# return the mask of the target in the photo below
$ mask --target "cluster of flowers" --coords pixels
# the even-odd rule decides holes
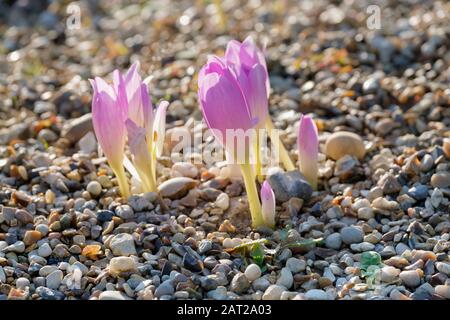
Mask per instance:
[[[261,168],[261,135],[249,136],[243,134],[241,143],[227,142],[227,131],[232,130],[246,132],[254,129],[267,131],[280,156],[285,170],[296,170],[294,165],[278,136],[271,134],[274,128],[268,109],[268,99],[270,90],[269,77],[263,52],[254,43],[249,36],[243,43],[233,40],[228,43],[224,57],[210,56],[198,75],[198,96],[202,112],[207,125],[217,140],[231,157],[235,157],[237,153],[244,154],[244,161],[239,162],[246,190],[254,229],[264,224],[273,228],[275,224],[275,195],[268,182],[263,180]],[[94,91],[92,107],[94,130],[100,145],[111,167],[118,179],[122,196],[128,197],[129,189],[124,170],[124,164],[129,171],[137,173],[144,191],[156,191],[156,174],[155,170],[156,158],[161,155],[165,129],[165,115],[168,104],[167,100],[160,102],[155,112],[153,109],[147,87],[138,74],[139,64],[134,64],[124,76],[115,70],[113,76],[113,85],[109,85],[99,77],[91,81]],[[298,137],[299,169],[315,190],[317,188],[318,132],[316,125],[310,116],[304,115],[300,118]],[[124,153],[126,140],[132,155],[132,163],[128,160]],[[257,178],[262,184],[259,199],[256,183]],[[244,150],[236,150],[236,145]],[[233,139],[240,138],[234,135]]]

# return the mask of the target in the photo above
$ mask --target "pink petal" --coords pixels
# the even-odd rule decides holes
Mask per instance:
[[[153,128],[153,141],[156,154],[157,157],[161,156],[163,152],[164,141],[165,135],[166,113],[167,108],[169,104],[167,101],[161,101],[158,106],[156,110],[154,119]]]
[[[260,64],[255,64],[252,68],[249,73],[248,78],[248,88],[245,92],[252,116],[259,119],[259,126],[265,126],[265,120],[268,114],[268,103],[265,80],[266,82],[266,75],[264,67]]]
[[[298,145],[299,153],[312,158],[317,156],[319,144],[318,139],[318,131],[316,126],[312,118],[307,115],[303,115],[300,120],[299,126],[298,137]]]
[[[231,63],[234,64],[240,64],[239,51],[240,53],[241,45],[242,45],[239,41],[235,40],[232,40],[228,42],[225,54],[225,59],[227,64]]]
[[[273,227],[275,224],[275,215],[276,209],[275,196],[273,191],[270,185],[267,181],[264,181],[260,191],[262,207],[262,211],[263,219],[266,225]]]
[[[210,129],[216,129],[220,131],[225,138],[227,129],[241,129],[246,130],[252,128],[252,120],[244,97],[235,79],[224,76],[220,76],[216,73],[212,73],[205,76],[204,80],[199,89],[199,97],[204,117]],[[219,141],[223,144],[226,141]]]
[[[92,114],[94,131],[102,149],[109,161],[119,166],[122,162],[125,139],[124,124],[120,108],[118,108],[116,103],[106,91],[98,91],[94,89],[94,94],[92,102]],[[96,86],[98,89],[99,81],[96,81]]]

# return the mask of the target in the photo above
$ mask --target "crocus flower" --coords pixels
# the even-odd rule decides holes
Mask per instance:
[[[118,74],[115,82],[119,84],[124,83],[128,107],[128,118],[125,122],[128,134],[128,142],[133,159],[133,163],[143,185],[144,191],[156,191],[156,157],[161,155],[164,140],[165,126],[165,117],[168,101],[161,101],[155,113],[148,92],[148,87],[142,80],[139,74],[139,63],[134,63],[124,75]]]
[[[250,149],[248,141],[244,141],[242,147],[246,150],[235,150],[234,146],[236,141],[228,141],[228,134],[232,129],[235,133],[238,130],[246,131],[254,127],[257,121],[251,114],[246,98],[240,85],[232,69],[228,66],[220,58],[212,56],[208,59],[208,63],[200,70],[198,81],[198,95],[202,112],[208,126],[218,141],[225,147],[227,151],[233,155],[243,152],[245,153],[245,162],[240,164],[247,193],[250,210],[252,217],[253,226],[258,227],[264,223],[262,218],[260,205],[253,172],[249,161]]]
[[[249,36],[241,43],[233,39],[228,43],[225,54],[225,62],[234,72],[244,94],[250,110],[252,117],[258,119],[257,128],[264,128],[266,118],[268,115],[268,99],[270,88],[268,73],[264,55],[262,51],[256,46],[252,38]]]
[[[280,155],[281,160],[286,170],[294,170],[295,167],[291,160],[287,151],[277,135],[272,132],[274,126],[268,111],[268,99],[270,91],[270,85],[268,72],[264,54],[255,44],[251,36],[249,36],[241,43],[233,39],[228,43],[225,54],[225,62],[233,70],[246,98],[252,117],[258,119],[257,128],[259,129],[266,128],[270,136],[273,143]],[[256,161],[256,168],[257,176],[261,177],[261,160],[260,149],[261,143],[257,134],[254,144],[254,154]]]
[[[217,140],[225,147],[230,146],[231,142],[227,145],[227,130],[236,130],[240,129],[246,131],[253,128],[257,123],[258,119],[253,117],[250,112],[249,106],[245,97],[242,89],[232,69],[225,64],[223,60],[215,56],[210,56],[207,63],[200,71],[198,79],[198,93],[201,109],[206,122]],[[233,155],[235,150],[226,149]]]
[[[300,171],[306,178],[315,191],[317,188],[318,160],[319,143],[318,138],[318,130],[313,120],[310,116],[303,115],[300,120],[299,124],[298,139],[297,138]]]
[[[123,165],[134,175],[138,176],[142,184],[144,191],[156,191],[155,171],[156,157],[161,155],[165,129],[165,115],[168,104],[165,100],[159,104],[156,112],[154,112],[150,99],[147,86],[142,80],[139,74],[139,63],[134,63],[124,75],[116,69],[113,74],[113,85],[109,85],[99,77],[91,81],[94,91],[94,96],[92,104],[94,131],[111,167],[118,178],[120,190],[124,197],[129,197],[129,188],[126,178]],[[124,156],[124,148],[127,135],[131,154],[132,154],[133,164]]]
[[[260,193],[261,197],[262,207],[262,212],[263,218],[265,225],[270,226],[268,227],[274,228],[275,226],[275,211],[276,207],[275,202],[275,196],[273,191],[270,185],[267,181],[264,181],[262,185]]]
[[[114,87],[108,84],[102,79],[97,76],[94,80],[89,79],[94,91],[92,103],[92,115],[94,132],[104,153],[107,158],[108,162],[118,179],[120,191],[123,197],[129,197],[129,187],[127,182],[123,165],[124,153],[124,148],[126,136],[125,121],[127,117],[128,110],[124,82],[116,81]],[[114,73],[115,79],[119,79],[119,74],[117,70]]]

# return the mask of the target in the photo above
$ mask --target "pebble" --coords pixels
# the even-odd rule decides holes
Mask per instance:
[[[234,292],[239,294],[244,292],[248,290],[250,287],[250,282],[248,278],[242,273],[237,273],[233,278],[231,282],[230,289]]]
[[[23,290],[28,287],[30,286],[30,280],[24,277],[19,277],[21,278],[17,278],[16,283],[16,287],[19,289]]]
[[[364,238],[364,234],[362,230],[361,229],[357,227],[352,226],[350,227],[345,227],[341,229],[340,233],[342,240],[345,244],[349,244],[358,243],[362,242]]]
[[[23,238],[23,241],[26,246],[28,246],[35,243],[41,239],[42,235],[39,231],[31,230],[27,230]]]
[[[286,266],[293,274],[298,273],[305,270],[306,268],[306,264],[305,260],[294,258],[296,257],[292,257],[286,260]]]
[[[358,209],[357,214],[359,219],[365,220],[367,221],[374,218],[375,216],[374,210],[372,208],[368,207],[366,207]]]
[[[129,207],[125,209],[132,212],[133,210],[136,212],[149,211],[153,209],[154,209],[154,207],[151,201],[149,201],[148,197],[150,194],[146,194],[149,195],[147,196],[133,195],[128,198]],[[127,213],[128,217],[131,213]],[[118,213],[117,210],[116,208],[116,213]],[[125,206],[121,206],[119,207],[123,207]]]
[[[128,220],[134,217],[134,212],[131,206],[129,205],[119,205],[115,210],[116,215],[124,220]],[[104,219],[104,217],[101,218]]]
[[[400,278],[405,285],[411,288],[414,288],[420,285],[421,279],[422,274],[423,276],[423,271],[419,269],[414,270],[402,271],[399,275]]]
[[[427,186],[423,185],[418,185],[413,187],[408,190],[408,195],[409,195],[417,200],[423,200],[427,198],[428,194],[428,190]]]
[[[297,170],[293,171],[285,172],[277,172],[268,177],[268,181],[274,192],[275,196],[277,202],[282,203],[287,201],[291,198],[298,198],[302,199],[306,201],[310,198],[313,190],[310,184],[306,180],[302,174]]]
[[[128,297],[123,293],[118,291],[108,290],[106,291],[101,292],[98,299],[101,300],[132,300]]]
[[[172,166],[172,170],[177,171],[181,176],[191,178],[196,178],[198,174],[198,170],[196,166],[193,164],[189,162],[177,162]]]
[[[263,277],[261,278],[259,278],[253,281],[252,284],[253,289],[257,291],[266,291],[266,290],[271,284],[269,280]]]
[[[168,295],[173,295],[173,294],[175,291],[173,286],[171,280],[166,280],[158,286],[155,291],[155,297],[160,298],[163,296]]]
[[[96,197],[100,195],[102,191],[102,187],[100,183],[96,181],[90,181],[87,186],[86,189],[92,196]]]
[[[160,194],[163,198],[177,199],[181,198],[186,195],[189,190],[193,188],[197,185],[197,181],[193,179],[185,177],[176,177],[163,182],[163,183],[158,186],[158,190]]]
[[[437,262],[436,265],[437,270],[447,275],[448,276],[450,276],[450,263],[442,262]]]
[[[61,132],[61,136],[65,138],[74,143],[78,141],[89,132],[93,130],[92,119],[92,113],[88,113],[80,117],[72,120],[65,123]]]
[[[6,283],[6,275],[2,267],[0,265],[0,283],[4,283],[2,284]]]
[[[115,235],[112,239],[110,243],[110,247],[114,255],[118,256],[122,256],[137,255],[133,237],[129,234],[125,233],[122,233]]]
[[[217,198],[215,202],[215,206],[223,210],[224,211],[228,209],[230,205],[230,200],[228,194],[225,193],[221,193]]]
[[[60,270],[56,270],[47,275],[46,278],[46,286],[51,289],[58,289],[62,281],[64,273]]]
[[[390,283],[396,281],[400,273],[400,270],[394,267],[390,266],[386,266],[381,269],[380,278],[380,280],[383,282]]]
[[[332,249],[339,250],[342,244],[342,238],[340,233],[332,233],[332,234],[328,236],[325,240],[325,244],[328,248]]]
[[[309,300],[332,300],[326,292],[322,290],[318,289],[310,289],[312,290],[308,290],[305,294],[306,299]]]
[[[330,159],[337,160],[346,155],[354,156],[360,160],[364,158],[365,152],[365,148],[364,143],[360,136],[354,133],[350,132],[343,131],[339,131],[330,135],[327,139],[325,145],[325,153]]]
[[[450,299],[450,285],[448,284],[444,284],[446,285],[437,285],[435,288],[435,293],[447,299]]]
[[[262,300],[280,300],[282,293],[287,290],[286,289],[285,287],[278,285],[270,285],[265,291],[262,297]]]
[[[280,275],[276,283],[278,285],[283,286],[288,289],[289,289],[292,287],[293,283],[293,277],[291,272],[289,268],[286,267],[281,269]]]
[[[438,172],[434,174],[433,174],[431,178],[431,185],[435,188],[448,188],[450,185],[450,172]]]
[[[65,297],[64,293],[56,290],[41,286],[40,286],[38,287],[37,287],[35,292],[44,300],[63,300]]]
[[[261,270],[259,266],[255,264],[251,264],[247,266],[245,271],[244,273],[247,278],[250,282],[252,282],[261,277]]]
[[[117,276],[121,274],[122,273],[135,271],[137,267],[134,259],[130,257],[116,257],[112,258],[109,264],[109,269],[110,273]]]
[[[52,253],[52,249],[48,243],[46,242],[39,246],[38,251],[39,256],[44,257],[44,258],[49,257]]]

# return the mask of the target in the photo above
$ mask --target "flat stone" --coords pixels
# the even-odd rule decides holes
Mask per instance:
[[[60,270],[56,270],[46,276],[46,286],[51,289],[58,289],[62,281],[63,277],[63,272]]]
[[[310,289],[312,290],[308,290],[305,294],[306,299],[311,300],[332,300],[326,292],[322,290],[318,289]]]
[[[293,274],[298,273],[305,270],[306,268],[306,264],[305,260],[294,258],[296,257],[292,257],[286,260],[286,266]]]
[[[131,298],[130,298],[123,293],[118,291],[117,291],[107,290],[109,291],[104,291],[101,293],[100,294],[98,299],[101,300],[131,300]]]
[[[181,198],[186,195],[189,190],[194,188],[198,183],[196,180],[190,178],[184,177],[176,177],[163,182],[162,184],[158,186],[158,191],[159,189],[160,195],[164,198],[169,198],[173,200]]]
[[[65,138],[74,143],[78,141],[90,131],[93,131],[92,117],[92,113],[88,113],[78,118],[77,118],[65,123],[65,124],[61,132],[61,136]]]
[[[302,199],[306,201],[310,199],[313,190],[310,184],[306,180],[306,178],[297,170],[292,171],[284,172],[278,172],[272,175],[267,179],[274,192],[277,202],[282,203],[287,201],[291,198],[298,198]]]

